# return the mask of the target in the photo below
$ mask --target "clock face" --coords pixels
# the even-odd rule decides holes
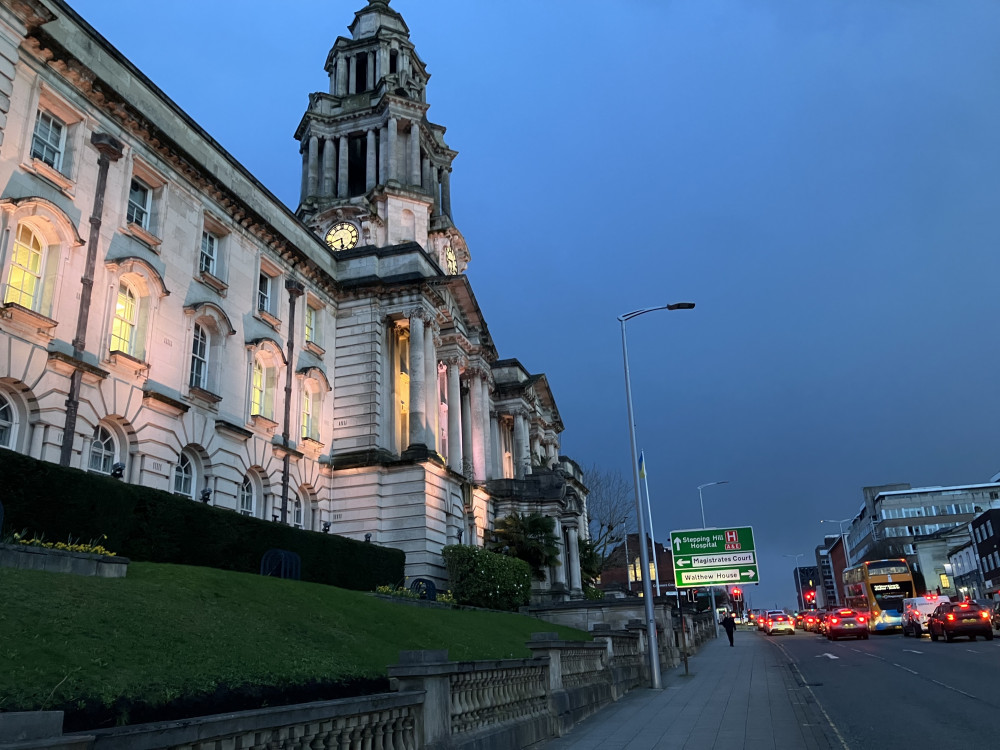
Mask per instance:
[[[456,275],[458,272],[458,267],[456,255],[453,249],[449,245],[445,251],[447,270],[450,275]]]
[[[353,248],[357,245],[359,237],[359,232],[357,228],[354,224],[347,222],[340,222],[331,227],[326,236],[325,241],[332,250],[340,250]]]

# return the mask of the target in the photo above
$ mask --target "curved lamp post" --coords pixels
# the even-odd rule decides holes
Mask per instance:
[[[702,490],[707,487],[729,483],[728,480],[721,480],[700,485],[697,487],[699,495],[703,525],[703,529],[707,528],[705,516]],[[719,637],[718,629],[719,629],[716,605],[714,586],[710,586],[711,603],[715,630],[715,638]]]
[[[632,463],[634,493],[639,531],[640,560],[649,652],[649,666],[652,689],[661,689],[661,681],[659,665],[658,642],[653,607],[647,548],[645,541],[645,525],[640,494],[636,443],[626,336],[626,322],[645,313],[662,310],[671,310],[694,309],[695,303],[683,302],[640,309],[617,316],[621,326],[625,383]]]

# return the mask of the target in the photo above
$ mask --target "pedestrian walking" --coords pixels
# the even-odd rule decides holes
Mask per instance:
[[[735,619],[732,613],[728,611],[721,624],[725,630],[729,640],[729,644],[732,648],[734,645],[734,634],[736,627]]]

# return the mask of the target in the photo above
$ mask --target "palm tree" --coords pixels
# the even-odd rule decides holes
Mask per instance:
[[[493,542],[489,546],[494,551],[501,552],[525,561],[531,566],[533,579],[544,580],[549,566],[561,564],[559,558],[558,538],[554,532],[555,519],[536,513],[522,515],[514,512],[496,523]]]

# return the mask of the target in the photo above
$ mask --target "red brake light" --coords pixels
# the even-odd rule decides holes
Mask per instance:
[[[989,612],[985,610],[981,610],[980,612],[980,616],[984,619],[990,619],[990,616],[991,617]]]
[[[865,621],[865,617],[863,616],[859,616],[858,615],[857,620],[860,623],[864,623]]]
[[[952,613],[948,613],[945,618],[949,621],[954,621],[956,616]]]
[[[967,609],[969,605],[966,603],[962,603],[958,606],[963,609]]]
[[[832,617],[830,620],[831,624],[835,624],[839,622],[839,619],[836,617]]]

